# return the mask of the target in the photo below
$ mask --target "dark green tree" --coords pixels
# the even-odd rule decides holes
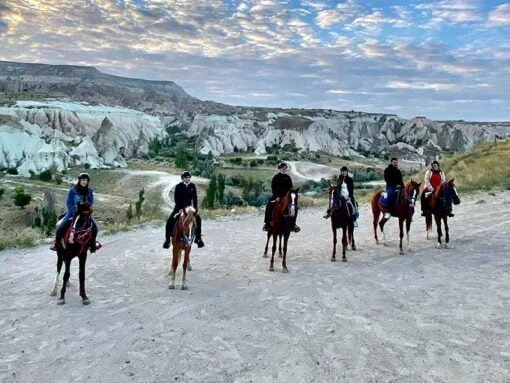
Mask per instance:
[[[206,191],[206,195],[204,200],[204,204],[203,204],[206,209],[214,209],[215,207],[217,195],[217,182],[216,175],[213,174],[211,178],[208,186]]]
[[[17,186],[15,190],[14,198],[13,196],[15,206],[18,206],[22,209],[29,204],[32,199],[32,198],[30,194],[25,194],[23,186]]]
[[[225,175],[219,172],[218,177],[217,196],[217,201],[218,201],[220,205],[224,204],[225,181]]]

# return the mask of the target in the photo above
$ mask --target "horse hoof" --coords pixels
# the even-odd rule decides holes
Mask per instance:
[[[347,258],[342,258],[342,262],[347,262]]]
[[[444,246],[445,249],[448,249],[449,247],[448,243],[447,245],[446,243]]]
[[[352,250],[355,251],[357,250],[357,247],[354,245],[352,245]]]
[[[175,289],[175,286],[172,284],[171,284],[167,287],[171,290]]]
[[[269,270],[270,272],[274,272],[274,268],[272,267],[270,267]]]
[[[192,267],[190,266],[188,266],[187,271],[192,271]]]
[[[57,301],[57,305],[64,305],[65,303],[65,299],[60,299]]]
[[[332,257],[331,260],[331,262],[336,262],[336,258]]]
[[[403,250],[400,250],[399,253],[400,255],[404,255],[405,254]]]
[[[282,271],[282,273],[289,273],[289,270],[287,268],[283,268]]]
[[[267,254],[263,254],[262,258],[263,257],[264,258],[268,258],[268,255]]]
[[[86,298],[82,300],[82,304],[85,305],[89,305],[91,302],[89,298]]]
[[[186,285],[182,285],[181,288],[181,290],[188,290],[188,287]]]
[[[441,244],[439,243],[437,243],[436,246],[437,249],[440,249],[441,248]]]

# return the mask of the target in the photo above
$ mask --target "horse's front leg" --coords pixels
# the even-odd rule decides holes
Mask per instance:
[[[432,229],[432,214],[428,213],[425,214],[426,233],[426,239],[429,240],[430,238],[430,233]]]
[[[277,234],[273,234],[272,254],[270,262],[270,266],[269,271],[274,271],[274,258],[276,250],[277,245],[276,244],[277,238]]]
[[[441,236],[442,238],[441,217],[439,213],[435,213],[434,216],[437,228],[437,231],[438,241],[436,245],[436,248],[441,248],[442,243]]]
[[[182,281],[181,290],[188,290],[186,276],[188,266],[190,259],[190,257],[191,245],[184,250],[183,271]]]
[[[289,271],[287,268],[286,262],[287,254],[287,248],[289,236],[291,234],[284,234],[283,243],[283,251],[282,268],[282,272],[284,273],[288,273]]]
[[[63,256],[60,249],[57,252],[57,271],[50,294],[50,296],[55,296],[57,293],[60,276],[60,274],[63,262]]]
[[[412,217],[410,217],[406,219],[406,239],[407,245],[406,249],[407,251],[411,251],[410,240],[410,229],[412,221]]]
[[[171,270],[171,280],[168,287],[169,289],[173,289],[175,288],[175,284],[176,272],[178,266],[179,260],[179,254],[180,250],[179,246],[175,245],[171,248],[173,249],[172,253]]]
[[[448,221],[448,217],[446,214],[444,217],[445,236],[445,242],[444,247],[447,248],[449,247],[449,230]]]
[[[86,252],[80,256],[79,257],[79,275],[80,291],[80,295],[82,299],[82,304],[86,305],[90,304],[90,300],[87,296],[85,290],[85,270],[87,258],[87,254]]]
[[[351,244],[351,248],[353,251],[357,250],[354,237],[354,225],[355,224],[351,223],[349,225],[349,243]]]
[[[399,251],[400,255],[404,255],[403,246],[404,228],[403,223],[404,225],[404,220],[403,218],[399,218]]]
[[[342,228],[342,262],[346,262],[347,261],[346,254],[346,250],[348,245],[347,234],[348,227],[344,225]]]
[[[336,256],[337,238],[337,230],[332,222],[333,241],[333,249],[331,258],[331,262],[335,262],[336,260]]]
[[[268,258],[268,250],[269,242],[271,237],[271,233],[269,230],[267,233],[267,238],[265,247],[263,255],[263,258]]]
[[[278,237],[278,248],[279,258],[282,258],[283,254],[282,247],[282,239],[283,235],[281,233]]]
[[[62,305],[65,304],[65,296],[67,283],[69,279],[70,275],[70,270],[71,260],[69,256],[65,261],[65,269],[61,291],[59,300],[57,302],[58,305]]]

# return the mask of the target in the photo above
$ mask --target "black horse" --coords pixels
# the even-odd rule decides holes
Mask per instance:
[[[330,212],[331,225],[333,236],[333,248],[331,260],[332,262],[336,262],[337,233],[337,229],[342,229],[342,261],[347,262],[346,254],[346,250],[350,242],[352,250],[356,250],[356,247],[354,237],[354,216],[353,218],[354,211],[350,212],[347,200],[339,195],[337,186],[330,185],[328,193],[329,207],[328,211]]]
[[[91,244],[92,236],[92,210],[89,204],[84,204],[79,207],[78,211],[67,228],[63,237],[57,248],[57,272],[50,295],[53,296],[57,294],[60,274],[62,266],[65,262],[65,269],[62,286],[59,299],[56,303],[60,305],[65,304],[65,295],[70,275],[70,268],[72,259],[78,256],[79,262],[79,282],[80,284],[79,293],[82,299],[82,304],[87,305],[91,303],[85,292],[85,267],[87,259],[87,252]],[[96,241],[96,250],[101,247],[100,243]]]

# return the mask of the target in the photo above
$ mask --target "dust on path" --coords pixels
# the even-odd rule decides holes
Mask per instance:
[[[289,274],[281,274],[281,261],[277,260],[275,273],[268,272],[268,260],[261,258],[265,237],[261,230],[262,217],[258,215],[233,216],[204,222],[205,248],[192,250],[193,270],[188,276],[189,291],[168,290],[167,270],[170,252],[162,249],[163,227],[147,228],[103,238],[105,247],[89,258],[87,266],[87,290],[93,304],[82,306],[77,289],[77,264],[73,265],[71,286],[64,306],[56,306],[56,299],[48,295],[55,272],[55,255],[45,247],[0,252],[0,381],[5,382],[302,382],[476,382],[481,381],[508,382],[510,374],[510,241],[509,234],[510,192],[493,197],[484,196],[485,203],[477,203],[479,198],[466,200],[455,209],[456,217],[451,220],[452,248],[436,250],[434,240],[426,241],[423,222],[418,216],[412,226],[411,241],[414,251],[400,256],[397,249],[397,224],[393,219],[387,224],[389,247],[374,245],[368,205],[361,206],[360,226],[356,232],[358,251],[348,253],[349,263],[330,263],[331,235],[329,222],[321,218],[323,209],[302,209],[298,218],[303,231],[290,237],[288,260]]]

